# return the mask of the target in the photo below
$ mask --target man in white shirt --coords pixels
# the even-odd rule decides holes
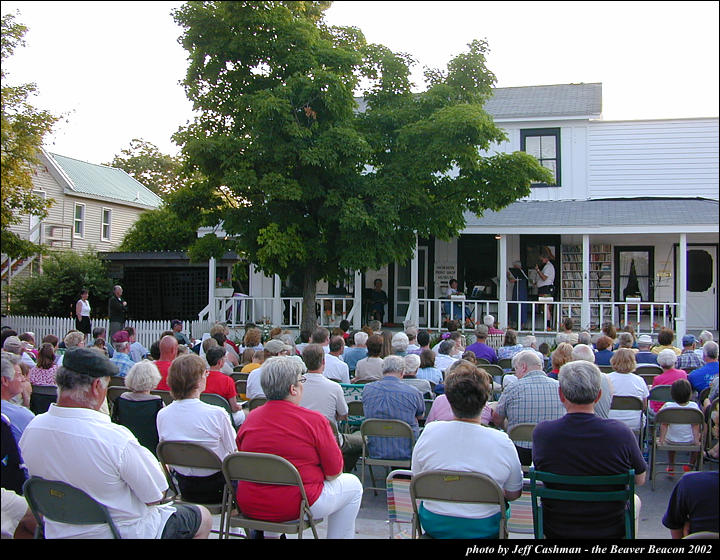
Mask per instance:
[[[336,336],[331,339],[329,343],[329,353],[325,354],[325,364],[324,375],[329,379],[336,380],[342,383],[350,383],[349,366],[343,361],[342,357],[345,347],[344,339],[340,336]]]
[[[103,355],[86,348],[79,348],[66,352],[63,366],[57,371],[58,400],[47,413],[37,416],[25,429],[19,445],[30,475],[65,482],[84,491],[94,499],[106,506],[122,538],[208,538],[213,520],[205,507],[187,504],[158,505],[169,485],[156,459],[126,427],[111,423],[110,418],[98,411],[106,398],[110,376],[117,374],[117,368]],[[62,524],[45,519],[45,538],[111,538],[110,530],[105,524],[82,525]]]
[[[541,257],[541,261],[543,265],[541,270],[536,264],[535,270],[537,273],[539,278],[537,284],[538,292],[538,296],[553,296],[554,291],[553,290],[555,278],[555,268],[547,254],[543,254]]]

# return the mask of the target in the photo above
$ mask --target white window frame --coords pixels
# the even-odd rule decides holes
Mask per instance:
[[[112,229],[112,209],[107,207],[102,207],[101,212],[101,233],[100,231],[102,241],[111,241]],[[105,228],[107,225],[108,234],[106,237],[105,233]],[[108,219],[106,223],[105,219],[105,214],[107,211]]]
[[[74,206],[73,223],[73,238],[84,238],[86,213],[86,205],[83,203],[75,202]],[[77,215],[77,211],[78,207],[82,207],[82,216],[78,221]],[[79,221],[81,231],[79,234],[77,231],[77,227]]]

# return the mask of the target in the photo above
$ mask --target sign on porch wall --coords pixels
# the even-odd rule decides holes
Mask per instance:
[[[436,297],[440,297],[446,294],[450,279],[457,278],[457,263],[440,263],[436,262],[434,269],[434,278],[436,294]]]

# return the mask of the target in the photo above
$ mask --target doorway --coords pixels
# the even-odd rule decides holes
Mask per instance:
[[[403,322],[407,314],[409,307],[411,295],[411,271],[412,259],[404,264],[397,263],[395,267],[394,288],[394,319],[396,323]],[[418,299],[422,300],[427,298],[428,290],[428,246],[418,246]],[[418,322],[423,325],[426,320],[427,314],[427,305],[420,300]]]
[[[686,329],[702,329],[717,330],[717,245],[688,245],[687,253],[686,318]]]

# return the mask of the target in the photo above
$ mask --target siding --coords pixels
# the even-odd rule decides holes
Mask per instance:
[[[590,198],[640,196],[675,197],[682,196],[718,199],[718,119],[689,119],[683,120],[602,122],[591,122],[588,128],[588,194]]]

